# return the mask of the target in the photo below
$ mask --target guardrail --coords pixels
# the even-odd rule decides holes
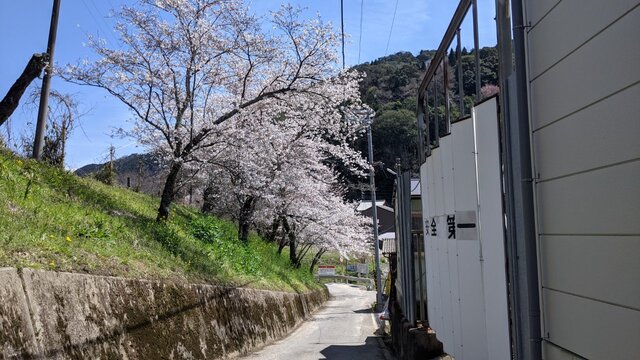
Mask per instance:
[[[373,285],[373,280],[369,278],[363,278],[351,276],[343,275],[316,275],[316,278],[321,279],[331,278],[334,279],[345,280],[345,282],[352,281],[364,283],[367,287],[367,290],[372,290],[374,286]]]

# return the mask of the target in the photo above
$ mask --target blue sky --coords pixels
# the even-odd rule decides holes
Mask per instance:
[[[389,0],[344,0],[345,30],[348,36],[345,52],[347,66],[371,60],[400,51],[410,51],[415,54],[422,49],[436,49],[458,3],[454,0],[398,0],[397,13],[387,53],[385,52],[396,1]],[[123,139],[111,136],[116,128],[129,126],[131,117],[126,108],[103,90],[77,86],[54,78],[51,87],[62,92],[73,93],[80,106],[80,111],[86,114],[79,120],[83,129],[77,128],[68,141],[67,168],[74,169],[89,163],[105,161],[108,147],[112,144],[116,147],[118,156],[142,151],[132,139]],[[46,44],[53,0],[0,0],[0,48],[4,50],[0,62],[0,96],[4,96],[22,70],[33,53],[46,51]],[[108,44],[118,44],[112,30],[114,22],[110,16],[110,11],[133,1],[119,0],[61,0],[61,6],[55,60],[59,66],[95,56],[84,45],[88,34],[98,35],[106,40]],[[295,0],[290,2],[304,6],[308,15],[320,14],[324,20],[330,22],[339,30],[340,24],[340,0]],[[480,46],[495,45],[494,0],[479,0]],[[22,106],[25,97],[12,117],[10,126],[14,135],[24,133],[32,137],[24,123],[35,121],[36,113],[34,109]],[[268,15],[269,11],[277,9],[282,1],[264,0],[246,0],[254,13]],[[463,42],[468,49],[472,48],[471,16],[462,26]],[[362,42],[359,46],[361,3],[363,4],[362,31]],[[0,128],[0,134],[6,135],[6,124]]]

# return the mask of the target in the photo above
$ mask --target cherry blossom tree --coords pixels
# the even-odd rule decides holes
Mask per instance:
[[[318,19],[300,19],[301,10],[288,5],[273,14],[268,30],[263,29],[262,21],[250,14],[241,1],[197,0],[141,0],[138,7],[125,6],[115,15],[119,22],[116,29],[121,41],[117,48],[111,48],[100,39],[90,39],[89,44],[100,57],[97,61],[68,66],[62,77],[74,83],[102,88],[117,98],[132,111],[135,126],[127,133],[152,150],[169,158],[169,171],[162,193],[157,220],[167,219],[181,171],[207,162],[229,140],[229,132],[239,129],[235,121],[279,104],[333,96],[330,84],[341,78],[336,70],[336,49],[338,37],[331,27]],[[300,107],[313,107],[313,103],[301,102]]]
[[[211,190],[210,209],[220,215],[230,215],[239,223],[239,240],[246,241],[249,225],[256,226],[262,233],[266,240],[274,242],[279,238],[279,251],[288,246],[290,262],[298,268],[310,251],[315,251],[311,264],[310,271],[327,250],[338,250],[343,257],[355,252],[363,252],[368,243],[368,221],[354,211],[355,206],[344,202],[335,173],[325,162],[327,155],[324,155],[322,137],[304,136],[302,130],[294,131],[294,126],[282,128],[281,134],[252,140],[251,147],[245,147],[240,136],[236,144],[227,148],[226,156],[219,157],[219,162],[211,165]],[[260,121],[250,123],[252,127],[270,127],[275,124],[270,122],[260,125]],[[251,131],[260,134],[276,134],[279,132]]]
[[[328,249],[338,250],[344,257],[356,249],[363,250],[367,242],[367,220],[354,212],[354,206],[345,203],[342,197],[342,190],[335,173],[327,161],[329,155],[341,158],[348,162],[352,159],[362,160],[352,149],[339,145],[338,138],[345,142],[359,127],[342,122],[341,135],[334,135],[330,139],[317,134],[329,132],[326,112],[318,113],[319,125],[314,128],[313,111],[305,111],[306,117],[297,118],[292,114],[267,121],[258,116],[252,117],[253,121],[242,124],[252,128],[251,133],[260,134],[248,147],[242,140],[247,136],[239,136],[234,146],[229,146],[227,156],[220,157],[221,163],[215,164],[211,169],[215,198],[211,199],[216,212],[221,215],[230,214],[239,224],[239,238],[245,242],[249,225],[256,226],[267,240],[274,242],[278,239],[280,251],[288,245],[290,262],[295,266],[300,266],[303,258],[313,250],[315,254],[312,261],[311,269]],[[362,162],[354,161],[351,165],[354,171],[365,168]]]

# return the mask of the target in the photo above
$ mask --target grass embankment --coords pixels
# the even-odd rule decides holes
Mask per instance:
[[[275,245],[266,243],[255,235],[251,236],[249,246],[244,246],[237,241],[237,229],[228,221],[201,214],[197,210],[182,206],[174,206],[168,222],[159,225],[155,220],[159,199],[120,188],[108,186],[94,180],[75,176],[59,169],[16,157],[0,148],[0,266],[24,267],[117,276],[211,283],[290,291],[306,291],[319,287],[305,265],[300,269],[292,269],[286,257],[277,254]]]

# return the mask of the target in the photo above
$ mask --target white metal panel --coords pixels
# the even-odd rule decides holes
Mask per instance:
[[[446,296],[448,289],[448,284],[446,244],[441,241],[442,226],[441,222],[441,218],[443,211],[443,204],[444,200],[442,176],[441,152],[441,148],[437,148],[432,151],[431,157],[433,168],[433,186],[432,193],[435,201],[432,222],[435,218],[437,229],[434,240],[437,256],[435,260],[437,268],[437,289],[438,293],[436,298],[438,310],[438,320],[437,325],[434,329],[439,337],[441,336],[444,341],[449,341],[446,323],[447,316],[450,316]]]
[[[613,24],[605,31],[600,33],[588,42],[531,83],[530,89],[532,118],[531,120],[534,130],[566,116],[637,82],[640,77],[640,43],[637,37],[640,20],[640,6],[635,9]],[[528,48],[529,52],[544,51],[544,49]],[[611,109],[613,117],[616,109]]]
[[[540,242],[541,266],[541,282],[544,287],[556,289],[597,300],[640,310],[640,236],[542,236]]]
[[[445,300],[443,296],[444,292],[443,281],[446,275],[446,267],[444,270],[442,265],[443,259],[443,254],[444,250],[438,236],[441,232],[441,225],[440,220],[442,209],[442,199],[443,201],[442,187],[440,153],[440,149],[434,149],[432,153],[432,159],[433,187],[432,192],[434,199],[434,208],[433,213],[436,224],[436,236],[433,236],[434,245],[436,249],[436,257],[435,261],[437,281],[437,292],[438,322],[438,328],[436,332],[445,329]]]
[[[479,122],[478,140],[482,142],[477,150],[484,155],[478,158],[481,177],[476,185],[476,150],[473,118],[452,124],[451,135],[441,138],[439,147],[434,149],[421,169],[422,190],[426,197],[423,206],[425,233],[429,321],[446,351],[457,359],[481,359],[508,358],[510,354],[503,231],[503,220],[498,130],[497,125],[497,103],[494,99],[483,103],[473,114]],[[478,200],[475,186],[482,186],[481,201],[486,203],[486,213],[481,220],[477,216]],[[453,232],[446,221],[452,221],[455,214],[455,225],[471,225],[475,227],[462,229],[455,226]],[[477,227],[479,220],[486,224],[486,229],[480,238]],[[486,248],[485,260],[481,261],[481,239]]]
[[[478,215],[480,244],[482,248],[482,259],[481,263],[483,280],[486,317],[488,354],[490,359],[510,359],[509,324],[507,294],[506,265],[504,241],[504,212],[502,206],[501,170],[499,145],[498,110],[497,98],[492,98],[473,108],[473,115],[476,143],[477,165],[478,201],[480,205]]]
[[[477,207],[476,186],[474,148],[474,140],[472,119],[469,118],[455,123],[451,125],[452,129],[453,155],[453,161],[455,165],[454,174],[455,203],[456,211],[476,211]]]
[[[543,289],[543,296],[545,304],[545,324],[544,335],[551,342],[588,359],[636,359],[640,353],[640,311],[613,305],[548,289]]]
[[[434,326],[440,326],[441,312],[439,297],[439,271],[437,259],[439,255],[438,253],[437,244],[434,236],[429,236],[431,247],[431,251],[430,263],[432,275],[432,291],[430,296],[432,309],[431,313],[433,317],[433,321],[430,317],[430,324],[434,324]],[[429,156],[428,168],[429,172],[429,176],[428,180],[429,184],[429,197],[430,218],[436,217],[435,204],[435,192],[434,177],[435,179],[434,170],[434,158]]]
[[[488,359],[487,346],[487,332],[485,320],[485,310],[482,283],[482,277],[479,259],[479,241],[462,240],[458,241],[459,269],[458,268],[460,287],[461,309],[461,322],[462,326],[461,335],[463,346],[461,356],[453,355],[457,359]]]
[[[539,211],[540,234],[544,235],[565,234],[599,234],[640,235],[640,160],[544,182],[537,184],[537,192]]]
[[[550,343],[546,341],[542,343],[542,358],[545,360],[582,360],[585,358],[580,357]]]
[[[440,176],[440,193],[442,196],[442,201],[439,208],[439,220],[438,224],[439,228],[437,239],[440,250],[440,255],[439,259],[441,279],[441,295],[443,307],[443,330],[446,331],[446,337],[448,344],[445,348],[453,348],[455,342],[453,336],[452,322],[454,309],[453,302],[451,295],[451,280],[449,254],[449,249],[447,235],[447,226],[446,221],[447,207],[447,203],[452,202],[452,184],[447,183],[451,176],[447,177],[445,168],[451,166],[445,162],[450,158],[448,152],[450,152],[450,136],[440,138],[440,146],[438,150],[439,154],[440,162],[438,169]]]
[[[425,295],[425,309],[428,320],[429,313],[428,304],[429,293],[430,273],[427,260],[430,255],[430,250],[425,231],[426,231],[425,218],[427,216],[429,211],[426,199],[428,192],[428,182],[426,182],[427,175],[426,162],[420,166],[420,170],[419,174],[420,178],[419,186],[419,190],[421,194],[421,203],[422,225],[423,229],[422,234],[422,239],[421,239],[424,252],[422,267],[424,270],[424,279],[425,287],[424,291]]]
[[[532,50],[530,54],[530,79],[534,78],[583,44],[597,33],[601,31],[621,16],[638,4],[638,0],[620,0],[608,1],[606,6],[599,6],[603,0],[563,0],[545,18],[529,31],[528,36],[529,46]],[[598,11],[592,10],[598,7]]]
[[[638,36],[640,21],[640,2],[636,0],[594,1],[563,0],[549,11],[548,3],[528,0],[526,5],[529,20],[545,12],[544,18],[528,31],[527,40],[532,144],[535,174],[540,178],[535,182],[537,224],[543,323],[543,349],[546,359],[572,359],[570,352],[592,359],[637,358],[640,353],[640,285],[640,140],[640,42]]]
[[[460,305],[460,321],[461,325],[460,336],[462,347],[452,355],[457,359],[488,359],[487,346],[487,337],[485,320],[484,301],[482,290],[482,279],[479,258],[479,241],[476,233],[472,240],[456,240],[458,259],[458,270]],[[471,118],[452,124],[451,133],[454,169],[453,180],[454,178],[455,208],[456,213],[469,212],[475,214],[477,207],[473,126]]]
[[[447,248],[448,262],[447,271],[449,283],[449,294],[448,299],[451,310],[451,316],[447,319],[449,323],[447,328],[451,332],[449,349],[460,349],[462,345],[461,340],[460,298],[459,293],[458,262],[457,244],[455,237],[449,238],[448,227],[445,220],[444,225],[444,238]],[[450,135],[440,139],[442,170],[445,197],[444,206],[444,212],[446,216],[455,215],[455,204],[453,152],[453,140]]]
[[[434,201],[432,191],[433,187],[432,164],[432,158],[428,157],[425,162],[421,167],[421,178],[423,215],[425,250],[425,266],[427,278],[427,309],[430,327],[438,324],[439,317],[436,298],[438,293],[437,288],[437,268],[436,264],[437,254],[433,236],[429,236],[430,227],[429,220],[433,215],[433,207]]]
[[[536,26],[547,13],[555,6],[561,1],[559,0],[534,0],[534,2],[530,1],[526,1],[525,3],[528,23],[532,26]]]
[[[536,169],[541,180],[552,178],[634,159],[640,158],[640,100],[640,83],[629,88],[564,119],[542,129],[533,134],[534,147],[536,155]]]

